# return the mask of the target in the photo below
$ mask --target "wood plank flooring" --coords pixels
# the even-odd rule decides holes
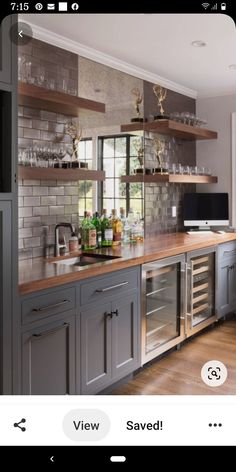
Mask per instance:
[[[220,395],[225,394],[232,395],[236,395],[236,315],[231,319],[220,323],[204,332],[193,338],[183,345],[179,351],[174,351],[162,358],[144,368],[130,381],[111,392],[114,395]],[[201,369],[204,363],[213,359],[222,361],[226,366],[228,370],[228,377],[225,383],[221,387],[213,388],[206,386],[201,379]]]

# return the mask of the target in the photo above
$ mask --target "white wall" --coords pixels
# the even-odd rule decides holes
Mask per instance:
[[[197,192],[229,192],[230,212],[231,215],[231,197],[232,193],[231,176],[231,113],[236,111],[236,94],[234,95],[197,99],[196,106],[196,113],[199,117],[207,120],[207,128],[218,131],[218,139],[210,141],[197,141],[197,165],[209,167],[212,171],[213,175],[218,175],[218,183],[209,185],[197,185]]]

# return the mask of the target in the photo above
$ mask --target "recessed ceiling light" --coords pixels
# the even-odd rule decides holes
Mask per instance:
[[[236,64],[231,64],[227,67],[231,70],[236,70]]]
[[[191,44],[192,46],[197,47],[204,47],[206,46],[206,42],[205,42],[201,40],[194,40],[196,41],[192,41]]]

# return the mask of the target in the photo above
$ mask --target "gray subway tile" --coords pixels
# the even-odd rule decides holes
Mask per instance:
[[[31,248],[35,247],[40,246],[40,237],[32,237],[30,238],[25,238],[24,241],[24,247],[27,248]]]
[[[32,207],[21,207],[20,209],[19,207],[19,211],[18,213],[19,217],[23,217],[21,218],[27,217],[31,217],[32,215]]]
[[[20,197],[19,195],[18,199],[18,203],[19,207],[23,207],[24,205],[24,201],[23,197]]]
[[[32,124],[32,126],[34,129],[43,130],[47,131],[49,127],[49,125],[48,121],[45,121],[37,119],[33,119]]]
[[[23,131],[24,138],[40,139],[40,130],[32,129],[28,128],[24,128],[24,133]]]
[[[59,195],[63,196],[64,194],[64,186],[57,186],[59,187],[53,186],[55,187],[49,187],[49,195],[55,195],[55,196]]]
[[[39,206],[40,204],[40,197],[26,197],[28,196],[24,197],[24,205],[25,207],[30,206]]]
[[[66,185],[65,190],[65,195],[75,195],[73,196],[77,195],[78,196],[79,191],[78,187],[74,186],[68,187]]]
[[[41,196],[41,205],[50,206],[56,205],[57,201],[57,197],[55,196]]]
[[[50,205],[49,210],[50,215],[64,215],[64,206],[51,206]]]
[[[52,121],[56,121],[57,117],[56,113],[47,111],[45,110],[41,110],[40,115],[41,119],[44,120]]]
[[[48,194],[48,187],[36,186],[34,187],[33,188],[33,195],[36,196],[43,196],[41,195],[47,196]]]
[[[33,190],[31,186],[19,186],[18,189],[18,195],[21,196],[32,196],[33,192]]]
[[[69,214],[76,213],[78,210],[78,206],[76,205],[65,205],[65,214]]]
[[[43,216],[42,219],[42,224],[46,226],[49,225],[55,225],[57,222],[56,216],[55,216],[49,215],[51,216]]]
[[[22,117],[18,117],[18,125],[19,127],[28,128],[32,128],[32,120],[30,118]]]
[[[19,252],[18,257],[19,255],[19,260],[24,260],[32,258],[32,252],[33,254],[32,248],[28,248],[26,249],[20,249]]]
[[[71,196],[58,196],[57,195],[56,200],[57,205],[70,205],[71,203]]]
[[[26,238],[26,237],[28,238],[32,237],[32,228],[23,228],[19,229],[19,238]]]
[[[35,216],[33,217],[28,217],[24,218],[24,227],[26,228],[30,228],[28,227],[32,228],[38,226],[42,225],[41,224],[41,220],[40,216]]]
[[[33,250],[33,257],[43,257],[44,255],[44,248],[42,247],[34,247]]]
[[[55,186],[57,185],[57,181],[55,180],[41,180],[40,183],[41,186],[46,186],[50,187],[51,186]]]
[[[23,239],[19,239],[18,244],[18,249],[23,249],[24,248],[24,244]]]
[[[37,206],[33,207],[33,215],[36,216],[45,216],[49,215],[49,207],[47,206]]]
[[[23,182],[23,186],[34,186],[38,185],[37,186],[39,185],[39,181],[37,180],[24,179]],[[32,196],[32,193],[31,194]]]

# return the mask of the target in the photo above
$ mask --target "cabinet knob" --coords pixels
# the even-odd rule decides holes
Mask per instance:
[[[108,313],[110,312],[105,312],[104,314],[105,318],[111,318],[111,320],[113,316],[113,312]]]

